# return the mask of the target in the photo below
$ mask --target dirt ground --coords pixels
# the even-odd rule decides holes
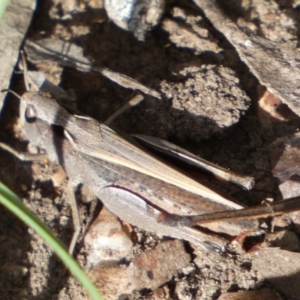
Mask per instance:
[[[165,139],[225,168],[241,174],[253,176],[256,183],[252,191],[245,191],[231,184],[213,181],[208,182],[223,193],[247,205],[257,205],[267,198],[280,200],[281,195],[272,173],[269,155],[270,145],[279,138],[298,131],[298,118],[283,122],[259,118],[258,101],[262,94],[263,88],[241,60],[232,45],[212,25],[192,2],[180,1],[167,1],[160,23],[147,34],[144,42],[139,41],[130,33],[119,28],[107,18],[101,1],[54,1],[47,0],[39,2],[26,38],[33,40],[48,38],[70,41],[84,49],[84,55],[96,66],[105,67],[133,78],[148,87],[157,90],[162,96],[161,100],[146,95],[142,103],[124,113],[113,124],[128,134],[141,133]],[[300,299],[300,288],[295,284],[286,289],[280,283],[281,279],[268,278],[254,266],[254,254],[236,250],[226,254],[208,253],[186,242],[184,248],[190,259],[183,269],[177,270],[170,280],[154,291],[145,288],[129,295],[127,299],[226,299],[224,293],[269,288],[285,299]],[[78,283],[66,273],[64,268],[40,239],[6,211],[1,208],[0,247],[0,279],[1,299],[84,299],[84,293]],[[52,228],[65,243],[69,244],[73,232],[72,217],[69,202],[64,189],[66,183],[54,188],[51,179],[55,175],[60,174],[59,167],[46,160],[40,163],[24,163],[1,150],[0,161],[0,179],[23,199],[24,203]],[[74,69],[41,63],[37,65],[29,64],[29,68],[42,70],[55,83],[76,96],[76,105],[80,111],[102,122],[137,93],[124,88],[94,72],[80,72]],[[284,47],[297,48],[299,41],[299,4],[294,1],[273,1],[246,0],[242,1],[228,1],[223,8],[233,21],[245,30],[271,40]],[[14,130],[17,117],[17,101],[10,98],[1,117],[1,140],[25,152],[26,144]],[[288,217],[278,218],[274,231],[284,232],[283,236],[290,236],[289,240],[277,237],[275,246],[294,252],[300,250],[297,227],[293,225]],[[131,234],[134,245],[133,256],[153,248],[169,238],[163,238],[134,228]],[[80,202],[80,214],[83,227],[87,226],[101,207],[98,200],[83,191],[81,197],[89,202]],[[76,249],[76,258],[85,267],[87,253],[81,237]],[[10,88],[22,93],[22,75],[16,74]],[[282,274],[282,281],[287,285],[297,279],[290,274]]]

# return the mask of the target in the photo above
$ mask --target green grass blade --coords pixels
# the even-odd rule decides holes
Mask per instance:
[[[8,2],[8,0],[0,0],[0,20],[1,20],[6,9]]]
[[[59,257],[73,275],[84,287],[91,297],[95,300],[99,300],[103,298],[99,293],[96,287],[92,283],[87,276],[74,259],[74,258],[69,255],[64,245],[40,219],[24,205],[20,198],[18,197],[4,185],[0,181],[0,203],[4,205],[7,209],[20,219],[28,226],[34,230],[53,250],[55,254]]]

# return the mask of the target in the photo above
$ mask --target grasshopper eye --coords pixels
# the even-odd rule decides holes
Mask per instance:
[[[33,105],[29,105],[26,107],[25,114],[25,118],[27,122],[32,123],[36,120],[37,116],[37,112]]]

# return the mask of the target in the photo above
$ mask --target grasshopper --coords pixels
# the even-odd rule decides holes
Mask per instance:
[[[179,239],[183,239],[199,245],[206,249],[210,249],[216,245],[223,247],[226,241],[220,237],[205,234],[191,226],[201,223],[215,222],[240,218],[259,217],[276,214],[278,207],[274,205],[247,209],[242,205],[229,200],[159,160],[142,148],[130,137],[125,138],[115,130],[90,118],[72,116],[64,109],[51,96],[38,92],[27,92],[21,98],[20,116],[23,126],[24,136],[32,143],[47,151],[49,159],[62,165],[69,177],[68,192],[71,203],[75,231],[68,251],[73,252],[77,239],[80,233],[80,221],[73,190],[80,184],[86,185],[103,203],[107,208],[121,219],[142,229]],[[279,206],[280,211],[291,211],[299,208],[298,201],[293,200],[287,207]],[[243,230],[255,227],[256,223],[243,222],[235,225],[235,229]],[[195,159],[193,155],[183,150],[176,150],[190,160]],[[159,144],[158,139],[141,136],[139,137],[151,143]],[[63,136],[57,133],[58,126],[63,130]],[[164,146],[172,150],[171,146],[165,143]],[[7,150],[13,152],[9,147],[3,146]]]
[[[50,160],[62,164],[69,178],[69,195],[74,205],[75,202],[73,190],[80,184],[86,185],[104,204],[108,209],[122,219],[145,230],[151,231],[172,237],[187,240],[208,247],[207,242],[223,245],[225,241],[217,237],[208,237],[197,230],[186,227],[172,227],[158,222],[162,210],[172,214],[191,215],[233,209],[239,209],[243,207],[223,197],[160,161],[135,145],[126,140],[115,131],[104,124],[100,124],[95,120],[71,116],[51,97],[35,92],[28,92],[21,99],[21,117],[25,136],[33,143],[46,150]],[[80,231],[79,218],[77,209],[73,204],[72,209],[75,231],[70,247],[70,252],[72,252]],[[62,126],[65,136],[61,139],[58,134],[52,131],[51,125]]]

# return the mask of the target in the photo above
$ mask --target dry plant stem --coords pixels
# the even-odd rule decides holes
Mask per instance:
[[[250,70],[265,87],[273,94],[282,100],[286,104],[300,117],[300,105],[299,98],[300,94],[299,83],[300,76],[298,70],[299,66],[295,56],[297,51],[292,52],[290,49],[282,48],[278,48],[276,44],[264,38],[244,33],[227,17],[223,13],[219,8],[215,0],[193,0],[203,11],[206,16],[217,30],[221,32],[234,47],[238,53],[242,61],[248,66]]]

